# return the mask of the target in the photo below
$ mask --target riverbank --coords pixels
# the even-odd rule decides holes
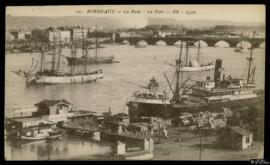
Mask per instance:
[[[155,144],[154,149],[154,160],[200,160],[200,135],[198,131],[193,132],[191,131],[186,131],[182,129],[176,128],[178,129],[168,129],[169,138],[167,140],[163,140],[160,144]],[[216,144],[216,138],[215,134],[211,134],[206,136],[202,134],[201,143],[201,160],[247,160],[261,158],[263,157],[262,152],[263,154],[263,142],[254,142],[253,146],[245,150],[227,150],[223,149]],[[180,142],[176,142],[176,139],[180,137]]]

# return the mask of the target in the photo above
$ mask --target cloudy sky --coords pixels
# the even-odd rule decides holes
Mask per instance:
[[[124,17],[131,22],[134,22],[134,24],[145,24],[146,19],[147,17],[158,18],[172,18],[182,20],[199,20],[203,19],[212,20],[222,20],[240,22],[244,22],[265,23],[265,5],[116,5],[88,5],[86,6],[43,6],[7,7],[6,12],[7,15],[18,16],[53,16],[51,17],[60,16],[93,16],[102,17],[106,16],[119,17]],[[106,10],[113,10],[116,12],[114,14],[106,13],[100,13],[86,12],[93,10],[103,10],[103,12]],[[131,11],[140,11],[139,14]],[[173,11],[180,11],[177,13],[173,13]]]

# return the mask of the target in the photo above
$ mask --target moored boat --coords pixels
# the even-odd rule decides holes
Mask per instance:
[[[71,63],[71,71],[70,73],[66,73],[60,72],[60,66],[62,47],[60,42],[57,46],[55,41],[54,43],[51,60],[51,67],[50,69],[46,68],[45,57],[46,57],[43,50],[42,49],[40,59],[34,66],[34,60],[32,61],[32,65],[30,71],[15,71],[13,72],[22,77],[26,80],[26,84],[28,85],[35,84],[57,84],[78,83],[86,83],[94,81],[103,78],[103,73],[101,69],[98,69],[91,72],[87,72],[87,66],[85,62],[84,65],[84,73],[75,73],[75,64]],[[73,59],[76,59],[76,47],[72,45],[71,54]],[[58,53],[56,53],[56,48],[58,48]],[[85,55],[83,50],[83,56]],[[83,39],[83,43],[85,42]],[[36,68],[41,67],[38,69]]]
[[[49,132],[49,135],[44,139],[48,140],[61,139],[63,136],[63,132],[59,131],[58,131],[52,130],[54,131]]]
[[[21,136],[21,140],[31,140],[29,141],[34,140],[45,140],[46,137],[48,137],[48,133],[43,132],[39,132],[41,133],[38,133],[34,135],[33,134],[31,135],[23,135]]]
[[[69,65],[74,64],[76,65],[81,64],[104,64],[109,63],[109,64],[114,62],[114,56],[107,56],[109,57],[102,56],[104,57],[98,56],[100,57],[89,57],[85,58],[85,57],[78,58],[66,57],[68,61]]]
[[[82,43],[82,54],[84,54],[80,57],[73,56],[71,57],[66,56],[66,58],[68,62],[69,65],[78,65],[83,64],[81,65],[92,64],[110,64],[114,63],[114,56],[98,56],[97,48],[105,48],[105,46],[103,45],[98,44],[97,36],[96,38],[95,45],[88,48],[85,42],[83,42]],[[94,57],[90,57],[88,54],[88,49],[95,49],[95,55]],[[84,39],[82,40],[84,41]]]
[[[133,97],[133,99],[128,100],[127,104],[129,108],[129,113],[132,119],[137,117],[135,116],[149,116],[172,117],[179,114],[181,112],[188,112],[208,110],[216,110],[224,106],[228,107],[237,105],[253,105],[259,102],[259,96],[256,87],[254,83],[254,78],[256,66],[253,66],[253,62],[252,53],[253,48],[251,48],[250,56],[251,57],[247,58],[248,62],[248,69],[246,78],[236,78],[231,76],[225,77],[225,74],[221,79],[222,62],[221,58],[216,60],[215,69],[213,79],[208,76],[206,80],[200,81],[196,81],[187,79],[180,85],[181,73],[181,53],[179,59],[176,60],[176,71],[175,69],[176,80],[175,87],[172,86],[173,82],[170,82],[165,73],[164,74],[173,96],[169,98],[169,104],[165,103],[157,102],[157,98],[153,102],[151,97],[144,97],[144,101],[139,97]],[[147,93],[144,93],[143,96],[146,96]]]
[[[182,69],[182,72],[188,72],[203,71],[210,71],[214,69],[214,66],[212,62],[211,63],[204,65],[199,66],[195,66],[187,67],[189,66],[184,66],[180,69]]]
[[[186,52],[185,57],[181,66],[181,72],[187,72],[204,71],[209,71],[213,70],[215,66],[213,61],[206,64],[204,64],[200,63],[200,42],[198,42],[198,46],[197,59],[191,59],[189,53],[189,46],[187,42],[186,45]],[[181,48],[180,53],[182,53],[182,48],[184,44],[181,44]]]
[[[143,48],[147,47],[148,43],[146,41],[142,40],[140,41],[135,44],[136,49],[137,48]]]
[[[102,79],[103,77],[103,75],[102,70],[97,70],[99,71],[92,72],[85,74],[64,74],[66,73],[60,74],[47,74],[41,73],[37,74],[33,77],[28,79],[27,81],[29,85],[32,84],[60,84],[79,83],[88,83],[94,81],[95,81],[98,79]]]

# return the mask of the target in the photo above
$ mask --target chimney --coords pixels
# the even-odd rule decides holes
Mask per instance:
[[[214,75],[214,81],[220,81],[221,72],[222,64],[222,60],[221,59],[217,59],[216,61]]]

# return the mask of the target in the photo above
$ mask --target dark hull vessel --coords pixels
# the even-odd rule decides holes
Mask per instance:
[[[78,58],[66,57],[68,61],[68,64],[71,65],[89,64],[109,64],[114,62],[114,57],[112,56],[108,57],[100,57],[90,58],[92,57],[88,58],[82,58],[84,57]]]
[[[222,110],[222,107],[231,108],[242,106],[249,106],[258,104],[262,98],[262,96],[260,96],[261,97],[247,99],[231,101],[224,102],[210,103],[206,104],[200,103],[172,104],[154,104],[144,103],[130,102],[128,103],[129,111],[130,116],[135,119],[140,116],[150,117],[153,116],[165,118],[172,118],[180,115],[180,113],[185,112],[193,113],[197,113],[201,111],[217,111]]]
[[[178,116],[183,112],[196,113],[203,111],[221,111],[225,108],[230,108],[234,109],[242,106],[259,105],[263,99],[263,92],[258,91],[255,87],[254,78],[256,66],[253,66],[252,49],[249,58],[247,58],[248,62],[248,70],[246,79],[233,77],[230,76],[226,77],[225,75],[221,76],[222,60],[217,58],[213,78],[209,76],[204,81],[198,81],[190,80],[190,78],[186,79],[181,85],[179,82],[182,62],[181,57],[182,48],[181,47],[179,59],[176,62],[176,69],[175,73],[176,77],[176,83],[174,88],[165,73],[164,75],[173,95],[172,98],[165,97],[161,95],[156,95],[155,92],[136,92],[128,99],[127,105],[129,108],[129,112],[131,119],[135,119],[140,116],[144,116],[148,117],[153,116],[165,118],[174,118]],[[151,80],[149,84],[153,84],[154,80]],[[155,86],[157,90],[158,84],[155,82]],[[154,88],[147,88],[149,91]]]

